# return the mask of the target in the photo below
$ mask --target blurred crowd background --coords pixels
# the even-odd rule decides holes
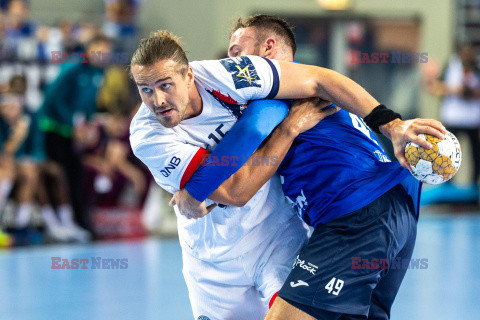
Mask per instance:
[[[242,1],[200,0],[196,1],[178,0],[92,0],[88,1],[58,0],[0,0],[0,246],[39,244],[53,242],[86,242],[101,239],[142,237],[148,234],[170,236],[176,234],[174,213],[167,205],[169,196],[158,188],[146,168],[133,156],[128,140],[128,125],[141,101],[127,71],[128,62],[140,39],[157,29],[167,29],[180,36],[191,60],[222,58],[226,56],[230,26],[236,18],[257,13],[277,14],[285,18],[294,26],[297,39],[297,61],[333,69],[354,79],[380,101],[408,118],[426,117],[439,119],[460,139],[464,152],[461,170],[452,182],[435,188],[425,186],[423,205],[453,204],[454,212],[469,210],[477,211],[479,196],[477,181],[480,170],[480,78],[478,59],[480,44],[480,0],[464,0],[383,1],[375,0],[297,0],[294,7],[288,0]],[[381,53],[388,53],[387,61],[375,59]]]

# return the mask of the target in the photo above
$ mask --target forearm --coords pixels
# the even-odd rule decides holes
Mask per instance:
[[[332,70],[324,69],[322,74],[326,76],[319,77],[320,82],[318,84],[317,93],[319,98],[332,102],[343,109],[359,116],[363,118],[369,114],[374,108],[380,104],[376,99],[372,96],[361,86],[352,80]]]
[[[298,133],[283,121],[272,134],[264,146],[260,148],[251,156],[246,164],[234,174],[224,181],[220,187],[211,194],[210,199],[216,202],[233,206],[244,206],[266,182],[274,175],[287,153]],[[268,165],[262,165],[262,159],[268,159]],[[259,165],[255,165],[257,159],[261,159]]]

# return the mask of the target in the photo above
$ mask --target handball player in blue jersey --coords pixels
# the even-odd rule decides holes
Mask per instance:
[[[278,123],[273,120],[288,107],[285,103],[276,101],[250,103],[237,123],[224,138],[203,166],[199,167],[185,187],[174,195],[170,204],[176,204],[184,216],[198,218],[207,213],[203,201],[214,192],[217,200],[221,194],[230,203],[240,205],[248,201],[262,185],[278,171],[282,180],[284,193],[300,215],[314,230],[309,242],[299,253],[292,271],[265,319],[390,319],[390,309],[406,271],[405,262],[411,258],[415,241],[421,183],[410,175],[403,153],[403,144],[393,141],[398,162],[391,162],[370,128],[380,133],[390,122],[401,121],[398,115],[381,105],[363,119],[342,109],[317,124],[306,114],[304,122],[312,121],[312,129],[298,135],[292,130],[292,135],[286,137],[273,130]],[[253,54],[272,59],[292,61],[295,50],[295,39],[292,31],[284,20],[272,16],[258,15],[238,22],[231,37],[229,52],[230,57]],[[416,126],[416,131],[426,130],[427,120],[417,119],[404,122],[404,126]],[[218,159],[239,159],[241,165],[253,153],[246,165],[218,166]],[[305,109],[327,103],[312,99],[295,103]],[[445,129],[438,123],[435,135],[441,137]],[[270,136],[260,148],[256,149],[266,136]],[[255,165],[256,159],[262,159],[264,165]]]

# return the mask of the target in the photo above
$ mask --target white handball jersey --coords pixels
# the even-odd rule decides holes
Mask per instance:
[[[203,109],[201,115],[181,121],[175,128],[165,128],[143,103],[130,124],[130,142],[135,155],[148,166],[157,183],[168,192],[173,193],[184,187],[207,153],[211,153],[222,138],[235,123],[240,116],[248,101],[256,99],[273,98],[279,90],[279,68],[277,62],[254,56],[245,56],[220,60],[195,61],[190,63],[195,77],[195,83],[203,102]],[[178,218],[179,236],[182,247],[196,258],[209,261],[216,261],[232,259],[252,249],[262,241],[275,236],[276,229],[296,214],[292,208],[286,203],[278,176],[274,175],[255,195],[244,207],[218,206],[202,219],[187,219],[174,208]],[[214,203],[207,199],[207,205]]]

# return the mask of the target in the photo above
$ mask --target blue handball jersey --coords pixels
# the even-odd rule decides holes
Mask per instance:
[[[402,183],[412,199],[417,215],[420,189],[420,182],[411,176],[408,171],[400,166],[398,162],[391,162],[373,133],[365,124],[361,118],[346,111],[341,110],[335,114],[326,118],[313,128],[297,137],[281,165],[278,171],[281,176],[284,193],[295,206],[305,222],[314,227],[321,223],[325,223],[331,220],[359,209],[370,203],[396,185]]]

